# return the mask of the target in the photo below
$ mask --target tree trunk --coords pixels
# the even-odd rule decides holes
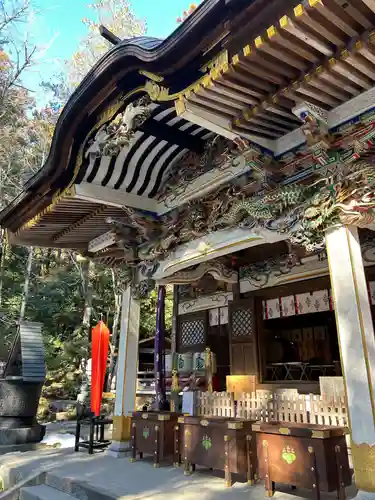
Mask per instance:
[[[26,311],[27,303],[29,292],[31,274],[33,262],[33,257],[34,251],[33,247],[30,247],[28,256],[27,261],[26,273],[24,282],[23,291],[20,310],[20,315],[19,317],[20,321],[24,319]]]
[[[52,249],[50,248],[46,248],[48,249],[42,249],[41,254],[42,252],[41,259],[41,276],[44,277],[48,275],[49,275],[52,253]]]
[[[84,304],[82,323],[82,333],[88,340],[90,336],[90,331],[92,311],[92,299],[91,274],[93,265],[92,261],[87,259],[80,265],[78,264],[80,268],[81,282],[81,286]],[[82,381],[79,396],[78,394],[77,400],[81,403],[87,402],[90,388],[90,381],[87,372],[88,368],[89,352],[87,352],[86,356],[81,360]]]
[[[3,297],[3,287],[4,279],[5,263],[7,255],[8,247],[7,243],[5,239],[5,232],[3,229],[1,232],[1,250],[0,271],[0,308],[2,307]]]
[[[3,291],[4,274],[5,268],[5,263],[7,254],[8,246],[6,239],[5,231],[3,228],[1,231],[1,250],[0,273],[0,307],[2,307]],[[5,204],[4,199],[4,182],[3,169],[0,168],[0,201],[1,209],[3,209]],[[11,162],[8,162],[8,169],[10,168]]]
[[[114,313],[112,329],[112,333],[110,351],[110,357],[109,370],[107,382],[107,392],[111,391],[113,379],[115,375],[117,366],[117,356],[119,335],[119,331],[121,311],[121,306],[122,294],[118,292],[117,282],[114,270],[111,268],[112,283],[114,298]]]
[[[84,309],[82,323],[84,329],[87,333],[88,338],[90,334],[91,319],[92,313],[92,291],[90,275],[91,275],[93,264],[91,260],[85,260],[82,265],[82,284],[84,303]]]

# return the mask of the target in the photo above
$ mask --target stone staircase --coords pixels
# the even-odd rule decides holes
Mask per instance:
[[[46,485],[39,485],[37,486],[25,487],[21,489],[20,496],[20,500],[73,500],[74,498],[72,496],[50,487]]]
[[[30,481],[25,481],[25,483],[18,488],[16,487],[0,495],[0,500],[80,500],[114,500],[118,497],[109,494],[103,489],[92,486],[87,482],[69,478],[59,474],[58,470],[51,470],[53,471],[41,473],[38,477],[36,476]]]
[[[74,453],[70,448],[64,449],[42,448],[37,450],[0,456],[0,500],[28,500],[32,499],[49,500],[112,500],[117,497],[110,495],[100,487],[89,484],[91,473],[95,476],[101,472],[101,464],[105,454],[89,455],[85,452]],[[83,466],[86,476],[80,473]],[[104,477],[103,486],[107,483]]]
[[[0,500],[117,500],[121,498],[151,500],[162,500],[166,499],[181,500],[211,500],[215,498],[223,500],[264,500],[264,486],[262,482],[250,487],[245,483],[236,483],[233,488],[226,488],[223,479],[206,473],[197,473],[187,477],[183,475],[183,470],[167,466],[156,469],[152,467],[152,461],[141,460],[131,464],[128,460],[116,459],[101,454],[91,458],[83,454],[77,462],[78,454],[72,454],[64,457],[64,464],[48,469],[40,470],[32,476],[30,474],[0,495]],[[290,488],[277,493],[279,500],[303,500],[301,496],[290,495]],[[348,500],[353,499],[357,492],[355,486],[346,491]],[[322,500],[335,500],[336,496],[335,492],[329,495],[322,495]],[[301,493],[306,500],[313,500],[313,496],[302,490]]]

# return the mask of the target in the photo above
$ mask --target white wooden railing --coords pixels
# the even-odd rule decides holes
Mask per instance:
[[[281,421],[285,422],[318,424],[334,426],[347,426],[347,412],[344,397],[338,397],[328,398],[313,394],[283,393],[274,393],[266,391],[259,391],[250,393],[244,393],[238,398],[236,407],[233,393],[223,392],[216,392],[212,393],[204,392],[198,392],[198,406],[197,411],[198,415],[210,417],[214,416],[233,417],[243,418],[247,420],[270,421]]]

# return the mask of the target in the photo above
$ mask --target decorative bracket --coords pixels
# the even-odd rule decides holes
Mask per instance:
[[[307,144],[316,161],[324,166],[329,160],[328,150],[329,150],[331,143],[331,138],[328,129],[328,112],[320,107],[304,102],[294,107],[292,111],[303,123],[301,130],[306,138]]]
[[[212,261],[204,262],[194,269],[177,272],[173,275],[157,281],[159,285],[170,284],[180,285],[193,283],[201,279],[208,274],[212,276],[216,280],[234,284],[238,282],[238,272],[228,268],[219,262]]]
[[[137,284],[132,286],[131,290],[132,296],[135,300],[138,300],[146,298],[149,294],[150,292],[154,290],[155,286],[155,281],[150,279],[149,280],[145,280],[141,281]]]
[[[150,107],[149,109],[150,100],[147,95],[134,102],[128,104],[124,112],[120,113],[108,124],[102,125],[99,129],[85,154],[86,157],[117,156],[124,146],[128,146],[134,135],[136,129],[149,118],[150,114]]]
[[[111,246],[116,243],[116,235],[114,231],[109,231],[97,237],[90,241],[88,245],[88,250],[91,254],[92,253],[98,252],[107,248]]]

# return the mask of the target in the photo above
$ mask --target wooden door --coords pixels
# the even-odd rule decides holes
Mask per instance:
[[[231,374],[236,375],[255,375],[259,376],[257,340],[256,329],[255,311],[254,298],[234,302],[230,305],[229,312],[230,335],[231,355]]]
[[[230,374],[230,354],[229,331],[229,324],[220,324],[215,326],[209,326],[208,328],[207,345],[216,356],[216,366],[217,370],[216,374],[219,380],[220,390],[225,391],[226,383],[226,376]]]
[[[191,313],[178,316],[177,345],[178,352],[201,352],[206,348],[207,332],[207,311],[200,311],[202,312]]]

